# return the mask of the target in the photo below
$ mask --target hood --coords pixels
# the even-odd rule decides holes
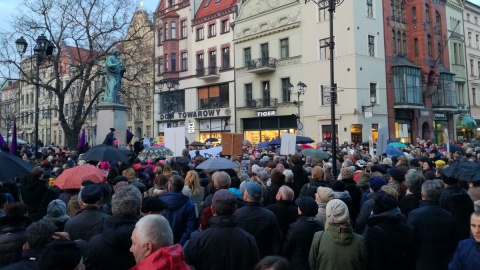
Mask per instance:
[[[337,199],[346,199],[350,198],[349,192],[347,191],[339,192],[335,191],[334,194],[334,198]]]
[[[348,245],[351,243],[353,235],[354,234],[352,228],[349,226],[343,226],[329,225],[329,228],[327,229],[328,235],[334,242],[340,245]]]
[[[175,161],[175,163],[176,163],[181,166],[185,166],[189,164],[191,161],[191,159],[187,157],[177,157]]]
[[[126,218],[128,217],[120,217],[112,216],[106,218],[103,229],[102,238],[111,248],[118,249],[129,249],[132,244],[131,240],[131,236],[138,218],[136,217]]]
[[[161,248],[151,254],[141,262],[130,269],[131,270],[148,270],[152,269],[173,270],[188,270],[190,269],[185,262],[185,257],[182,248],[179,244],[174,244],[176,245]]]
[[[398,221],[402,218],[402,214],[399,208],[397,206],[397,208],[378,214],[374,214],[368,218],[367,223],[368,226],[371,227],[383,221]]]
[[[160,197],[157,197],[169,205],[168,206],[167,210],[174,211],[178,209],[188,202],[189,198],[182,193],[180,192],[173,192],[171,191],[167,193],[159,196]]]

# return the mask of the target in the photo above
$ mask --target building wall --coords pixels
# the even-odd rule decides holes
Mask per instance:
[[[478,21],[480,18],[480,6],[468,1],[465,1],[465,7],[463,13],[463,20],[464,32],[472,32],[472,46],[465,46],[465,55],[468,80],[468,89],[470,109],[471,116],[478,122],[476,123],[480,125],[480,66],[480,45],[477,46],[476,37],[480,35],[480,25]],[[476,131],[475,138],[480,135],[479,131]],[[473,70],[470,64],[471,59],[473,62]]]

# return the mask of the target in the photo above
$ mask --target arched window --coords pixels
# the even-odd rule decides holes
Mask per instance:
[[[439,13],[437,11],[436,14],[436,26],[440,27],[441,25],[441,17]]]

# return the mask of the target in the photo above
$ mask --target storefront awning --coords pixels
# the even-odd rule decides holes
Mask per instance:
[[[458,129],[475,129],[477,128],[477,124],[475,120],[468,116],[464,115],[460,115],[457,120],[456,127]]]

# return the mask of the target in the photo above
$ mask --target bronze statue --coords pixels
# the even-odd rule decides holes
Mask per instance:
[[[115,50],[113,55],[107,57],[105,62],[107,78],[106,77],[107,84],[106,82],[106,87],[103,99],[103,102],[118,102],[118,94],[121,89],[121,82],[125,69],[122,65],[122,60],[118,57],[120,53],[118,50]]]

